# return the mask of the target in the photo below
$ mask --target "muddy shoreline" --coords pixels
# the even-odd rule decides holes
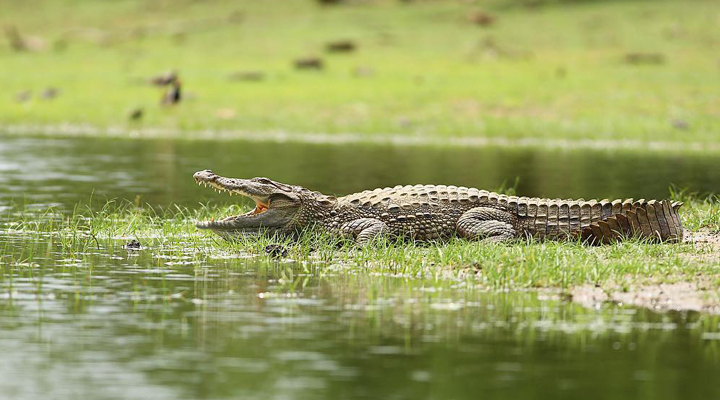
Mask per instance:
[[[720,276],[709,276],[699,272],[693,276],[667,277],[669,281],[685,280],[678,282],[653,282],[652,278],[648,282],[626,285],[621,282],[617,282],[600,286],[584,285],[574,287],[566,293],[568,297],[572,301],[589,308],[596,308],[606,303],[647,308],[659,311],[692,311],[720,315]],[[712,264],[720,263],[720,233],[713,233],[708,231],[686,232],[684,242],[708,247],[708,252],[702,255],[687,255],[693,260]]]

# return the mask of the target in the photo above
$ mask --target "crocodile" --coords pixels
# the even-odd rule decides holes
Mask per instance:
[[[266,232],[271,234],[294,235],[311,226],[316,226],[327,232],[349,238],[362,245],[381,237],[405,237],[418,241],[432,241],[446,239],[454,236],[470,240],[482,240],[500,242],[526,237],[539,239],[574,240],[592,244],[608,244],[630,237],[639,237],[652,242],[680,242],[683,236],[683,227],[678,211],[683,203],[669,200],[572,200],[533,198],[513,196],[472,188],[443,185],[396,186],[369,190],[341,197],[330,196],[298,186],[285,184],[261,177],[242,179],[222,177],[209,170],[195,172],[194,178],[197,183],[234,195],[246,196],[255,202],[255,208],[246,214],[229,216],[223,219],[197,222],[196,226],[201,229],[209,229],[226,238],[251,235]]]

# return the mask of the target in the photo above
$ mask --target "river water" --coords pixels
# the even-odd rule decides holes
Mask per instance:
[[[689,312],[660,313],[621,306],[586,309],[542,292],[489,292],[457,282],[438,282],[402,277],[308,272],[299,265],[238,258],[190,259],[172,251],[129,252],[119,248],[96,250],[72,257],[42,240],[33,241],[4,233],[0,227],[0,247],[7,255],[34,253],[32,263],[0,264],[0,398],[17,399],[359,399],[608,398],[626,399],[713,398],[720,397],[720,318]],[[0,223],[11,221],[15,209],[56,206],[65,211],[91,199],[126,199],[166,207],[174,203],[192,207],[201,202],[227,203],[232,199],[198,187],[191,178],[193,171],[210,168],[222,175],[242,177],[262,176],[338,195],[379,186],[416,183],[443,183],[491,189],[517,181],[520,195],[552,197],[667,197],[669,184],[703,193],[720,188],[719,154],[579,150],[542,150],[501,148],[446,148],[196,141],[18,138],[0,136]]]

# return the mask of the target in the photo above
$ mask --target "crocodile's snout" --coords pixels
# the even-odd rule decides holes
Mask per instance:
[[[194,172],[193,178],[198,182],[212,182],[216,180],[219,176],[212,172],[212,171],[208,169],[206,170],[199,171],[195,173]]]
[[[282,234],[295,232],[296,226],[295,217],[301,209],[302,202],[298,194],[294,193],[289,185],[274,182],[266,178],[239,179],[220,176],[209,170],[201,170],[193,174],[196,183],[231,195],[238,195],[250,198],[255,202],[255,208],[247,213],[229,216],[218,221],[200,221],[195,225],[201,229],[210,229],[223,235],[227,234],[234,235],[256,234],[262,231]]]

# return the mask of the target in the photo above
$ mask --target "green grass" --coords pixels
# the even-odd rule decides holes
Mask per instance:
[[[145,246],[141,252],[155,254],[174,254],[195,259],[207,259],[249,257],[264,259],[269,263],[282,262],[265,254],[265,247],[270,244],[280,244],[288,250],[287,259],[293,260],[300,269],[319,274],[378,274],[443,281],[464,280],[490,288],[501,289],[553,288],[563,289],[582,284],[605,285],[679,282],[684,281],[698,282],[720,291],[720,264],[716,258],[717,247],[691,244],[650,244],[633,240],[609,246],[593,247],[578,243],[522,241],[510,244],[476,243],[457,239],[444,243],[426,245],[404,242],[388,242],[360,248],[324,234],[308,232],[297,241],[268,237],[253,238],[234,242],[227,242],[206,231],[198,231],[194,226],[194,220],[219,217],[240,211],[237,207],[204,207],[194,210],[178,207],[163,210],[126,203],[120,205],[111,201],[97,211],[75,209],[72,214],[57,214],[52,209],[41,213],[27,211],[17,212],[12,216],[0,215],[0,221],[11,221],[1,225],[4,234],[27,242],[21,253],[4,250],[2,254],[14,254],[8,263],[31,264],[42,246],[76,257],[98,250],[104,252],[125,252],[122,245],[135,238]],[[683,212],[684,223],[689,229],[720,233],[720,207],[715,199],[704,200],[690,200]],[[14,240],[6,240],[4,246],[11,246]]]
[[[427,137],[483,137],[587,139],[625,139],[709,142],[717,141],[720,80],[716,51],[720,38],[717,28],[720,5],[714,0],[550,2],[540,7],[511,6],[522,2],[496,1],[482,3],[484,7],[464,1],[366,1],[321,8],[312,0],[257,1],[143,1],[37,0],[1,2],[0,26],[16,25],[24,35],[42,38],[43,50],[16,53],[6,41],[0,41],[0,110],[0,125],[87,124],[98,127],[179,129],[191,137],[194,130],[213,129],[335,133],[349,132],[367,136],[392,134]],[[188,98],[176,107],[160,107],[161,90],[143,83],[147,78],[170,69],[179,71]],[[327,66],[323,71],[297,71],[291,66],[295,57],[322,56]],[[326,41],[352,39],[360,48],[353,54],[324,54]],[[666,62],[656,65],[630,65],[623,60],[628,53],[659,53]],[[467,22],[469,13],[482,9],[498,17],[496,24],[483,28]],[[235,71],[264,71],[266,79],[260,82],[231,82],[227,77]],[[60,88],[59,98],[42,100],[38,94],[48,86]],[[140,106],[145,110],[142,122],[128,122],[128,112]],[[16,93],[31,90],[33,99],[22,103],[15,101]],[[357,69],[368,72],[368,76],[356,76]]]

